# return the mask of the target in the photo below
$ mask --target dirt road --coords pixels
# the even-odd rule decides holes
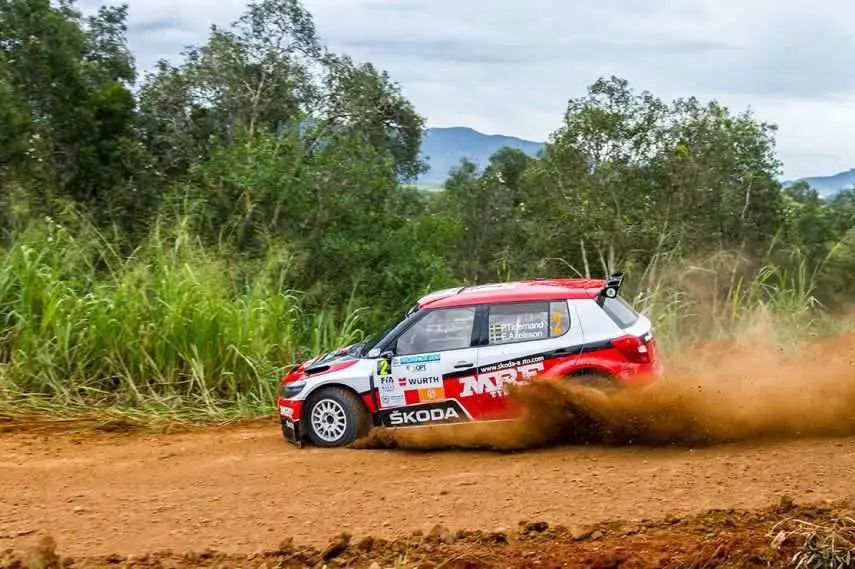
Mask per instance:
[[[567,447],[508,454],[481,452],[408,453],[403,451],[295,449],[283,441],[274,424],[176,435],[68,435],[0,434],[0,548],[28,546],[38,534],[54,535],[64,555],[138,554],[157,550],[198,551],[208,548],[243,553],[276,547],[287,536],[298,542],[322,546],[341,531],[390,539],[440,523],[453,530],[512,528],[521,520],[542,520],[570,527],[608,520],[683,516],[715,508],[760,508],[777,502],[782,494],[811,503],[855,497],[855,480],[850,473],[855,460],[855,438],[727,445],[700,449]]]

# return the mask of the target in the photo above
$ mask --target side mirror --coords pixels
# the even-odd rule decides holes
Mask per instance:
[[[379,357],[383,359],[387,359],[391,360],[394,356],[395,354],[393,350],[391,350],[387,349],[381,353]]]

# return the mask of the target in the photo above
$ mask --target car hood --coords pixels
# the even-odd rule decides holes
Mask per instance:
[[[355,343],[325,353],[305,361],[300,364],[287,374],[285,381],[295,381],[307,375],[315,373],[320,373],[329,369],[338,364],[346,362],[354,362],[361,359],[361,349],[360,344]]]
[[[310,366],[322,365],[326,365],[352,359],[359,359],[361,356],[360,349],[360,344],[354,343],[328,352],[317,357],[309,361],[311,362]]]

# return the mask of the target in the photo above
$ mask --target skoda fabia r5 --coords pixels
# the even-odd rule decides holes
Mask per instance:
[[[512,419],[519,415],[519,404],[509,397],[504,386],[537,378],[553,378],[623,387],[644,386],[662,373],[650,322],[619,296],[623,276],[618,274],[606,279],[542,279],[441,290],[423,297],[398,323],[365,341],[303,362],[286,375],[279,386],[278,407],[283,436],[300,447],[307,440],[320,447],[344,446],[365,435],[372,426],[407,427],[477,421]]]

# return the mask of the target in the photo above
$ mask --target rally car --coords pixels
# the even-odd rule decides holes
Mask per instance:
[[[606,279],[541,279],[446,289],[425,295],[399,322],[365,341],[306,361],[292,369],[280,382],[278,404],[282,433],[287,440],[301,447],[306,440],[320,447],[344,446],[367,433],[371,426],[400,427],[509,419],[519,416],[519,405],[507,395],[506,385],[538,377],[565,379],[618,388],[646,385],[662,374],[650,320],[636,312],[619,294],[624,275],[616,274]]]

